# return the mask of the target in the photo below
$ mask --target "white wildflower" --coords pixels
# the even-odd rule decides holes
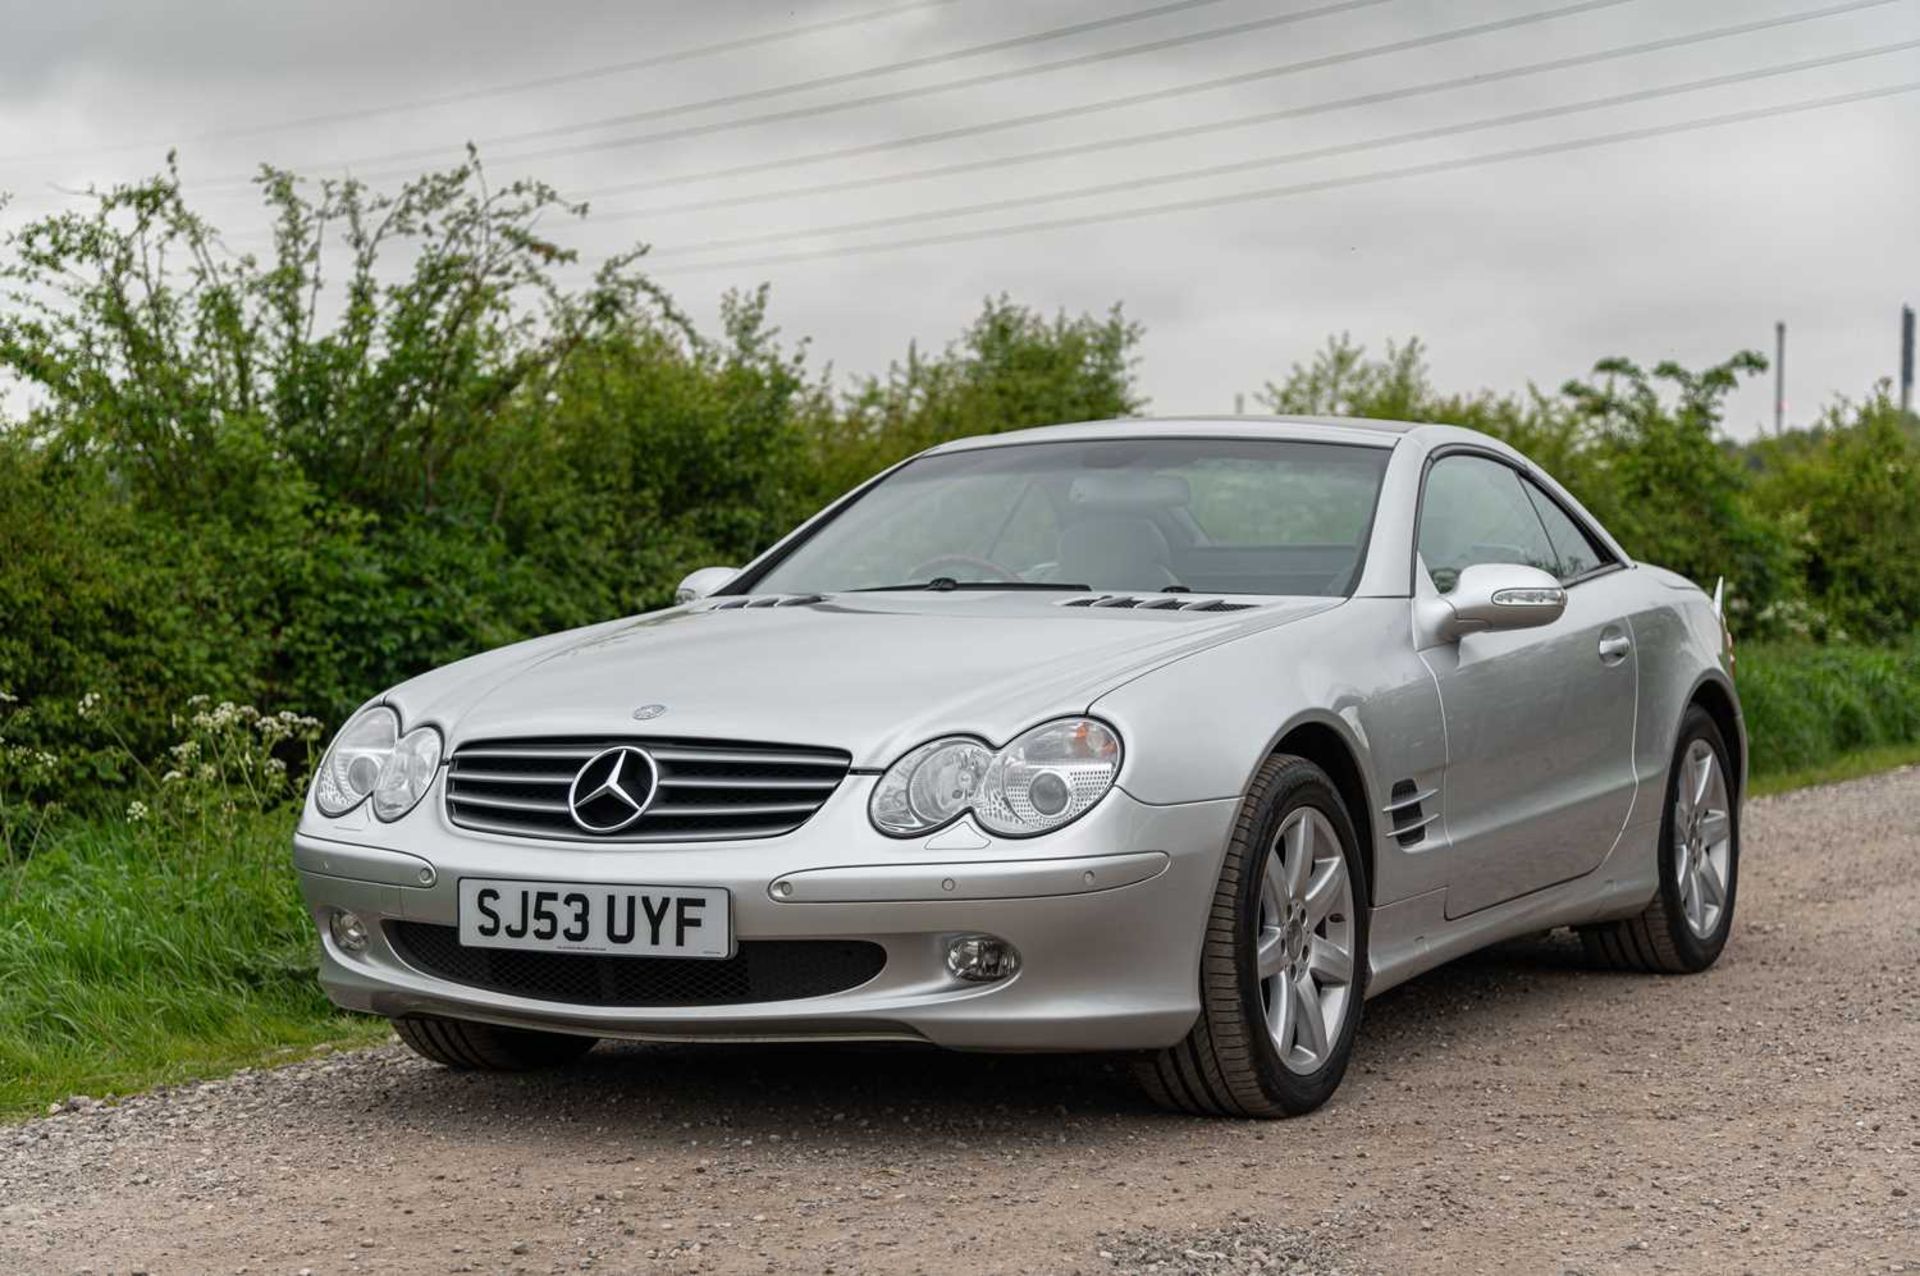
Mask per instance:
[[[148,817],[150,811],[144,802],[137,800],[130,802],[126,814],[127,822],[134,823],[145,821]]]
[[[162,784],[178,782],[185,779],[185,775],[182,771],[176,770],[169,770],[162,777]]]
[[[77,707],[79,714],[84,718],[94,716],[97,712],[102,699],[101,695],[97,692],[88,692],[79,701]]]

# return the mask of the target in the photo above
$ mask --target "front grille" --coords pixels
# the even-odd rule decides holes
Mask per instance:
[[[820,808],[845,776],[852,759],[845,751],[793,746],[668,739],[544,738],[471,742],[454,752],[448,771],[446,809],[454,825],[479,831],[544,838],[633,842],[673,842],[774,837],[797,829]],[[607,835],[589,833],[574,822],[566,804],[573,779],[585,763],[606,748],[621,744],[637,746],[653,757],[659,776],[659,791],[644,815],[632,825]]]
[[[456,927],[392,920],[386,924],[387,936],[400,957],[419,971],[457,983],[536,1000],[605,1007],[649,1007],[740,1004],[790,1000],[848,991],[873,979],[885,964],[885,948],[867,941],[813,940],[741,941],[734,956],[724,960],[538,952],[461,946]]]

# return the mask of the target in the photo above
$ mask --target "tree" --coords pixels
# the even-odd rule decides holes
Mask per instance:
[[[1755,450],[1762,463],[1756,493],[1760,508],[1792,541],[1800,560],[1809,611],[1785,616],[1818,637],[1888,640],[1910,636],[1920,624],[1920,480],[1920,447],[1884,386],[1862,406],[1842,403],[1829,410],[1818,427],[1788,442],[1767,441]]]
[[[1002,296],[988,299],[970,327],[939,356],[927,359],[911,346],[905,362],[893,364],[885,378],[871,377],[860,383],[835,414],[819,422],[820,496],[829,499],[905,456],[952,438],[1050,424],[1128,416],[1145,407],[1132,375],[1141,331],[1116,305],[1105,317],[1055,315],[1051,320]]]

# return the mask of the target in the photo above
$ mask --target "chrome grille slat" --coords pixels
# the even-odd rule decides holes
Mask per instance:
[[[812,778],[767,777],[754,780],[755,789],[790,791],[831,790],[840,782],[837,778]],[[696,776],[663,777],[659,785],[664,789],[724,789],[739,787],[739,781],[728,777]]]
[[[657,803],[649,808],[648,814],[661,818],[700,818],[779,815],[803,813],[810,814],[819,804],[812,802],[789,803],[700,805]]]
[[[456,777],[465,782],[533,785],[567,785],[571,783],[572,775],[551,775],[494,771],[464,770]]]
[[[448,819],[457,826],[480,832],[535,839],[618,844],[721,841],[773,837],[793,831],[810,818],[838,787],[851,765],[851,755],[814,747],[642,737],[481,740],[457,748],[450,758],[444,800]],[[642,748],[654,759],[659,786],[656,798],[635,824],[606,836],[588,832],[574,822],[565,796],[582,765],[615,744]]]
[[[606,842],[610,844],[645,844],[725,841],[758,839],[791,831],[791,821],[776,825],[745,825],[701,829],[697,831],[677,830],[672,832],[634,834],[630,829],[612,838],[595,838],[576,829],[570,834],[547,832],[532,833],[527,826],[509,821],[488,820],[468,815],[458,821],[461,828],[523,838],[560,839],[581,842]]]
[[[549,758],[575,760],[583,763],[600,751],[589,747],[542,746],[513,747],[494,746],[469,746],[460,750],[461,756],[466,758],[507,759]]]
[[[790,753],[771,750],[717,749],[709,750],[670,746],[644,746],[657,762],[695,762],[719,764],[833,767],[843,770],[849,763],[844,755],[795,751]]]
[[[467,792],[463,790],[454,796],[462,805],[474,805],[494,809],[567,815],[568,807],[564,801],[546,801],[485,795]]]

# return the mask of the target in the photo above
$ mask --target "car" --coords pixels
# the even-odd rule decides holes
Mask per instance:
[[[574,1060],[601,1038],[698,1042],[894,1041],[973,1051],[1113,1052],[1127,1056],[1153,1099],[1191,1113],[1267,1118],[1303,1114],[1328,1100],[1348,1067],[1365,1001],[1457,956],[1509,938],[1573,926],[1601,965],[1673,973],[1705,970],[1727,943],[1735,902],[1747,744],[1719,594],[1629,555],[1561,485],[1505,443],[1465,428],[1354,419],[1239,418],[1093,421],[949,441],[894,466],[821,511],[745,566],[690,574],[671,607],[481,653],[399,684],[353,714],[318,767],[293,844],[300,883],[322,940],[321,983],[339,1006],[388,1017],[413,1050],[451,1068],[522,1069]]]

